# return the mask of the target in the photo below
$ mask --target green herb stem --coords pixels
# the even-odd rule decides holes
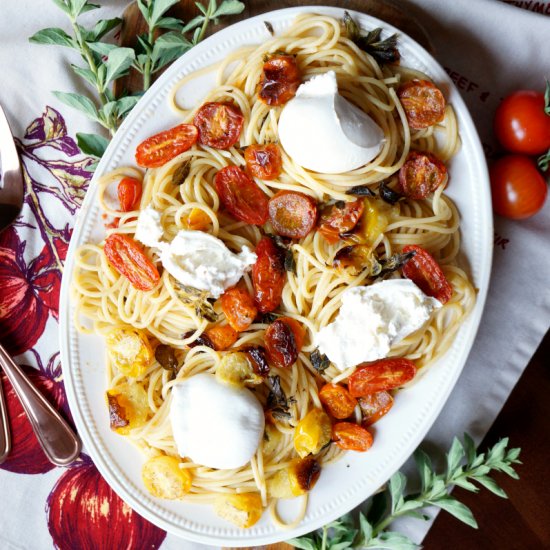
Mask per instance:
[[[92,53],[88,45],[84,39],[74,17],[70,18],[74,34],[82,56],[88,65],[95,77],[96,87],[101,105],[105,106],[109,101],[104,89],[103,85],[100,81],[98,67],[95,61]],[[116,121],[110,116],[102,125],[110,131],[111,135],[115,134],[117,128]]]
[[[143,73],[143,91],[147,91],[150,87],[151,83],[152,65],[152,55],[148,53],[146,62],[144,66]],[[154,27],[150,26],[148,32],[148,43],[153,45],[154,39]]]

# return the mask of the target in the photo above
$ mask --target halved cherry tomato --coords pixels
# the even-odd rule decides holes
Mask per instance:
[[[264,63],[262,73],[258,87],[258,95],[260,100],[264,103],[271,106],[279,106],[284,104],[294,97],[297,90],[301,82],[301,76],[300,71],[297,65],[296,58],[292,55],[274,55]]]
[[[268,205],[269,217],[272,225],[277,234],[287,237],[296,239],[305,237],[313,228],[316,222],[317,216],[317,206],[315,200],[309,196],[299,192],[284,190],[275,194],[269,201]]]
[[[238,340],[238,332],[233,329],[230,325],[217,325],[205,331],[205,334],[213,345],[216,351],[224,351],[233,345]]]
[[[407,197],[411,199],[423,199],[433,192],[444,183],[447,174],[447,170],[443,162],[434,155],[427,152],[410,151],[406,161],[399,171],[399,183],[402,193]]]
[[[391,394],[386,391],[381,391],[358,398],[358,402],[363,416],[362,421],[362,426],[370,426],[386,414],[390,410],[393,405],[393,398]]]
[[[241,134],[244,118],[239,107],[231,103],[225,102],[209,102],[202,105],[194,116],[194,124],[198,127],[199,138],[199,142],[204,145],[219,149],[228,149],[237,142]]]
[[[445,115],[445,99],[442,93],[432,82],[424,80],[414,79],[403,84],[398,89],[397,94],[405,111],[410,128],[415,129],[420,129],[428,127],[442,121]]]
[[[198,136],[198,128],[192,124],[182,124],[168,130],[161,132],[150,137],[137,146],[135,157],[138,165],[147,168],[155,168],[163,165],[175,157],[191,148],[197,140]]]
[[[302,349],[306,334],[306,330],[304,326],[297,320],[290,317],[283,316],[276,319],[285,323],[292,331],[295,339],[296,347],[299,354]]]
[[[130,177],[124,177],[119,183],[117,189],[117,193],[121,211],[126,212],[132,211],[138,208],[142,192],[142,184],[140,180]]]
[[[285,250],[277,245],[270,237],[263,237],[258,244],[256,248],[257,261],[252,268],[252,279],[254,291],[254,300],[258,310],[262,313],[274,311],[280,304],[285,283]]]
[[[510,155],[499,159],[490,167],[490,174],[493,209],[498,214],[513,219],[522,219],[530,217],[539,211],[544,205],[548,191],[548,186],[544,178],[538,170],[533,160],[521,155]]]
[[[545,94],[532,90],[519,90],[506,97],[496,110],[494,122],[495,133],[498,140],[509,152],[537,155],[546,152],[550,147],[550,115],[545,113]]]
[[[135,288],[139,290],[146,291],[152,290],[158,283],[160,279],[159,273],[156,267],[143,251],[139,244],[133,239],[123,234],[113,234],[106,238],[104,248],[104,252],[109,262],[122,276],[126,277]]]
[[[335,444],[344,450],[351,450],[361,452],[365,452],[372,446],[373,440],[372,434],[364,428],[356,424],[349,422],[340,422],[333,425],[332,430],[332,438]]]
[[[318,230],[329,243],[334,244],[339,240],[341,234],[346,233],[354,229],[360,219],[364,209],[364,200],[359,199],[349,202],[339,201],[332,205],[326,206],[322,209],[318,225]]]
[[[268,220],[268,198],[253,180],[244,172],[236,166],[229,166],[220,170],[215,177],[215,183],[217,192],[225,208],[236,218],[247,223],[254,225],[262,225]]]
[[[281,174],[282,168],[282,160],[280,148],[277,144],[273,144],[261,145],[255,144],[247,147],[244,156],[246,163],[246,170],[252,176],[265,180],[272,180],[276,178]]]
[[[344,419],[349,417],[353,412],[357,404],[357,401],[343,385],[328,383],[323,386],[319,392],[319,398],[330,414],[337,419]]]
[[[221,297],[220,301],[222,309],[230,326],[237,332],[241,332],[247,329],[253,322],[258,312],[253,299],[245,288],[237,287],[233,287],[226,290]]]
[[[402,268],[403,275],[414,282],[426,295],[436,298],[443,304],[447,303],[452,295],[452,287],[445,276],[439,265],[430,253],[421,247],[416,245],[408,245],[403,248],[403,253],[415,252],[415,254]]]
[[[298,348],[292,326],[281,319],[278,319],[270,324],[265,333],[265,345],[268,358],[273,365],[279,368],[286,368],[292,366],[298,358]]]
[[[212,223],[210,218],[202,209],[198,208],[192,208],[188,215],[184,219],[183,224],[186,229],[195,230],[202,230],[206,228],[211,223]]]
[[[415,364],[410,360],[403,358],[388,358],[373,362],[359,365],[354,373],[348,378],[348,387],[350,394],[354,397],[362,397],[376,392],[393,389],[403,385],[411,380],[415,375],[417,370]]]
[[[245,353],[252,366],[254,373],[264,378],[269,374],[270,367],[267,361],[266,352],[265,348],[263,346],[253,345],[247,345],[239,349]]]

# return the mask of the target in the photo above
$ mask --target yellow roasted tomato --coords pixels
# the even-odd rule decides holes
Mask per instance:
[[[221,494],[216,496],[214,503],[214,510],[217,515],[229,521],[242,528],[248,528],[255,524],[260,519],[263,509],[260,495],[257,493],[242,493],[238,494]]]
[[[131,430],[144,425],[147,420],[150,411],[149,406],[147,393],[143,387],[136,383],[131,382],[120,384],[112,388],[107,391],[107,399],[108,403],[111,429],[122,435],[127,435]]]
[[[291,498],[302,495],[312,489],[319,478],[321,469],[319,463],[312,457],[293,459],[287,467],[280,470],[267,482],[267,487],[268,495],[273,498]]]
[[[150,494],[158,498],[171,499],[181,499],[189,492],[192,482],[192,475],[189,469],[184,469],[180,468],[180,460],[171,456],[158,456],[148,460],[144,465],[142,471],[142,478],[145,486]]]
[[[223,383],[238,387],[243,387],[247,384],[257,385],[263,381],[262,377],[256,374],[251,363],[244,352],[237,351],[228,353],[224,355],[216,369],[216,378]]]
[[[299,456],[303,458],[309,454],[316,454],[326,445],[330,442],[332,428],[330,418],[322,409],[314,408],[306,414],[306,415],[297,425],[294,432],[294,447]]]
[[[153,351],[147,336],[144,331],[130,327],[115,329],[108,333],[106,341],[108,354],[115,367],[123,374],[129,377],[138,378],[144,374],[153,361],[154,357]]]

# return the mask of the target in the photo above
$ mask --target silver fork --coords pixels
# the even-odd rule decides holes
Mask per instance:
[[[56,465],[64,466],[74,461],[80,453],[81,442],[67,423],[32,384],[23,371],[11,358],[0,343],[0,364],[22,404],[40,444],[49,460]],[[0,105],[0,155],[2,167],[0,186],[0,233],[15,221],[23,205],[24,191],[24,183],[19,159],[11,131],[4,111]],[[0,386],[0,463],[6,459],[11,447],[6,403]]]

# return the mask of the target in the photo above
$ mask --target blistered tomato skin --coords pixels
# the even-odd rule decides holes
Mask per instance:
[[[322,209],[318,225],[318,230],[321,234],[329,243],[334,244],[340,239],[340,235],[352,231],[360,220],[364,210],[364,203],[363,199],[358,199],[354,201],[342,203],[338,202],[335,204],[326,206]]]
[[[403,266],[402,271],[404,276],[412,281],[427,295],[435,298],[443,304],[447,303],[452,296],[453,291],[451,285],[437,262],[429,252],[417,245],[408,245],[403,248],[403,254],[414,252],[414,256]]]
[[[355,371],[348,379],[348,385],[349,393],[354,397],[362,397],[376,392],[385,391],[397,388],[405,384],[414,378],[417,370],[415,364],[410,360],[403,358],[388,358],[372,362],[359,365]]]
[[[119,183],[117,189],[117,193],[121,211],[126,212],[132,211],[138,209],[142,191],[142,183],[138,179],[130,177],[124,177]]]
[[[405,111],[410,128],[415,129],[423,129],[442,121],[445,115],[445,99],[442,93],[432,82],[425,80],[414,79],[405,83],[400,86],[397,92],[399,98]]]
[[[393,397],[388,391],[381,391],[358,398],[358,402],[361,409],[362,417],[362,426],[366,427],[372,425],[386,414],[387,414],[393,405]]]
[[[245,288],[237,287],[233,287],[226,290],[220,299],[222,309],[230,326],[237,332],[241,332],[247,329],[253,322],[258,312],[253,299]]]
[[[267,313],[273,311],[279,307],[282,297],[282,293],[286,280],[286,276],[284,264],[285,258],[285,251],[276,245],[274,241],[269,237],[263,237],[258,244],[255,251],[258,258],[252,269],[252,279],[254,291],[254,300],[258,310],[261,313]]]
[[[244,155],[246,163],[246,170],[249,175],[265,180],[272,180],[277,178],[282,172],[282,160],[280,148],[277,144],[273,144],[261,145],[255,144],[247,147]]]
[[[307,236],[314,227],[317,219],[317,206],[314,199],[303,193],[292,191],[283,190],[278,192],[270,199],[268,204],[269,218],[274,229],[277,234],[285,237],[297,239]]]
[[[156,168],[163,165],[175,157],[191,148],[197,140],[198,136],[198,129],[192,124],[183,124],[151,136],[144,141],[137,147],[135,156],[137,164],[142,167],[149,168]]]
[[[490,168],[490,175],[493,210],[499,215],[512,219],[520,220],[533,216],[544,206],[548,191],[548,186],[544,178],[538,170],[534,162],[530,158],[520,155],[509,155],[496,161]]]
[[[332,430],[332,439],[337,446],[344,450],[350,450],[360,452],[365,452],[372,446],[373,440],[372,434],[364,428],[356,424],[349,422],[340,422],[333,425]]]
[[[406,161],[399,171],[399,185],[402,193],[408,198],[417,200],[426,198],[431,193],[444,183],[447,175],[447,170],[443,162],[432,153],[424,152],[411,151],[407,157]]]
[[[319,398],[326,409],[335,419],[344,419],[349,417],[353,412],[357,404],[357,401],[343,385],[328,383],[323,386],[319,392]]]
[[[296,361],[298,357],[298,349],[292,328],[282,320],[278,319],[271,324],[266,330],[265,337],[265,344],[268,358],[273,365],[279,368],[287,368],[293,365]]]
[[[194,123],[198,129],[198,139],[201,144],[218,149],[226,150],[233,146],[240,138],[244,120],[242,113],[239,107],[230,103],[224,102],[210,102],[202,105],[197,112],[194,118]]]
[[[265,224],[268,218],[268,198],[258,186],[246,173],[236,166],[227,166],[219,171],[215,177],[215,183],[216,189],[221,201],[230,214],[237,219],[253,225],[261,225]]]
[[[520,90],[511,94],[504,99],[496,110],[494,122],[494,128],[497,139],[505,149],[513,153],[520,153],[530,155],[538,155],[546,152],[550,147],[550,115],[545,113],[545,101],[544,94],[533,90]]]
[[[295,96],[297,90],[301,82],[301,75],[297,64],[296,59],[293,55],[274,55],[264,63],[262,73],[258,87],[258,96],[260,100],[270,106],[282,106]]]

